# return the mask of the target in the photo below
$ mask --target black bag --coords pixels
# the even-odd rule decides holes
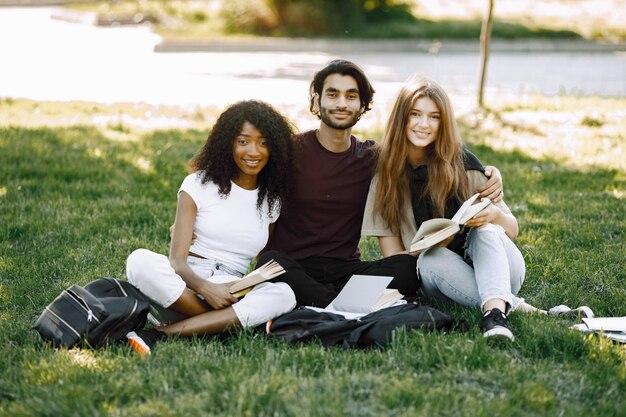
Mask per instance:
[[[82,287],[75,285],[63,291],[51,304],[47,306],[36,321],[34,328],[45,341],[51,341],[55,347],[67,347],[87,345],[93,347],[98,347],[110,342],[121,340],[128,332],[143,328],[145,324],[149,308],[149,303],[147,299],[138,289],[128,282],[110,278],[100,278]]]
[[[349,320],[340,315],[327,312],[320,312],[303,307],[299,308],[279,317],[268,323],[266,330],[270,335],[290,343],[304,342],[317,339],[326,347],[339,345],[346,349],[355,348],[364,348],[372,346],[385,347],[391,342],[395,330],[400,328],[430,330],[449,330],[468,331],[468,325],[465,321],[461,321],[430,306],[420,306],[414,303],[407,304],[386,308],[369,314],[357,319]]]

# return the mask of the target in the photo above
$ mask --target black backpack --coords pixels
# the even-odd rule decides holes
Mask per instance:
[[[44,341],[50,341],[56,347],[88,346],[93,347],[99,347],[109,342],[115,342],[123,339],[128,332],[143,328],[146,322],[149,306],[148,299],[135,287],[130,283],[112,278],[101,278],[93,281],[83,287],[74,285],[64,291],[50,304],[46,307],[37,320],[34,327]]]
[[[327,312],[319,312],[302,306],[269,322],[266,328],[267,334],[290,343],[304,342],[312,340],[317,340],[326,347],[339,345],[346,349],[372,347],[370,346],[385,347],[391,342],[395,330],[400,328],[430,330],[449,330],[468,331],[468,324],[464,320],[460,321],[449,315],[429,306],[421,306],[413,303],[390,307],[366,315],[358,319],[349,320],[340,315]]]

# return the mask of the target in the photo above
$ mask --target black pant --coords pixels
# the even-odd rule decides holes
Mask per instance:
[[[257,264],[261,266],[273,258],[287,271],[271,281],[277,282],[285,282],[291,287],[295,294],[298,306],[303,305],[320,307],[324,308],[335,298],[353,274],[384,276],[393,276],[392,280],[388,287],[397,289],[406,297],[415,297],[419,286],[416,268],[417,258],[410,255],[400,254],[374,261],[346,260],[324,257],[311,257],[296,261],[278,251],[267,251],[259,258]]]

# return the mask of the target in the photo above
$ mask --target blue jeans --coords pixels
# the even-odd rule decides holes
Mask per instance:
[[[521,252],[507,236],[501,227],[493,224],[488,224],[481,227],[471,229],[467,237],[465,252],[466,260],[451,250],[441,247],[431,247],[420,255],[417,268],[422,280],[422,292],[428,297],[444,301],[451,301],[465,306],[482,307],[487,300],[500,299],[508,303],[510,310],[515,310],[524,300],[516,296],[522,285],[525,275],[525,265]]]

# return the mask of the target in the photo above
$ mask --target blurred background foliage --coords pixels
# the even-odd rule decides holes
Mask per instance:
[[[234,32],[242,32],[263,33],[269,35],[302,36],[335,36],[333,37],[372,35],[371,26],[388,23],[413,25],[416,21],[409,4],[403,1],[395,0],[347,0],[343,1],[323,0],[259,0],[249,1],[238,0],[222,2],[222,14],[228,30]]]
[[[151,24],[155,32],[167,38],[203,38],[236,35],[294,37],[369,38],[404,38],[475,39],[479,38],[482,14],[487,4],[486,0],[250,0],[173,0],[107,0],[109,1],[69,2],[68,7],[95,13],[97,23],[104,25],[138,24],[145,23]],[[528,0],[496,0],[493,38],[518,39],[531,38],[590,39],[608,41],[622,41],[626,39],[626,0],[548,0],[540,2]]]

